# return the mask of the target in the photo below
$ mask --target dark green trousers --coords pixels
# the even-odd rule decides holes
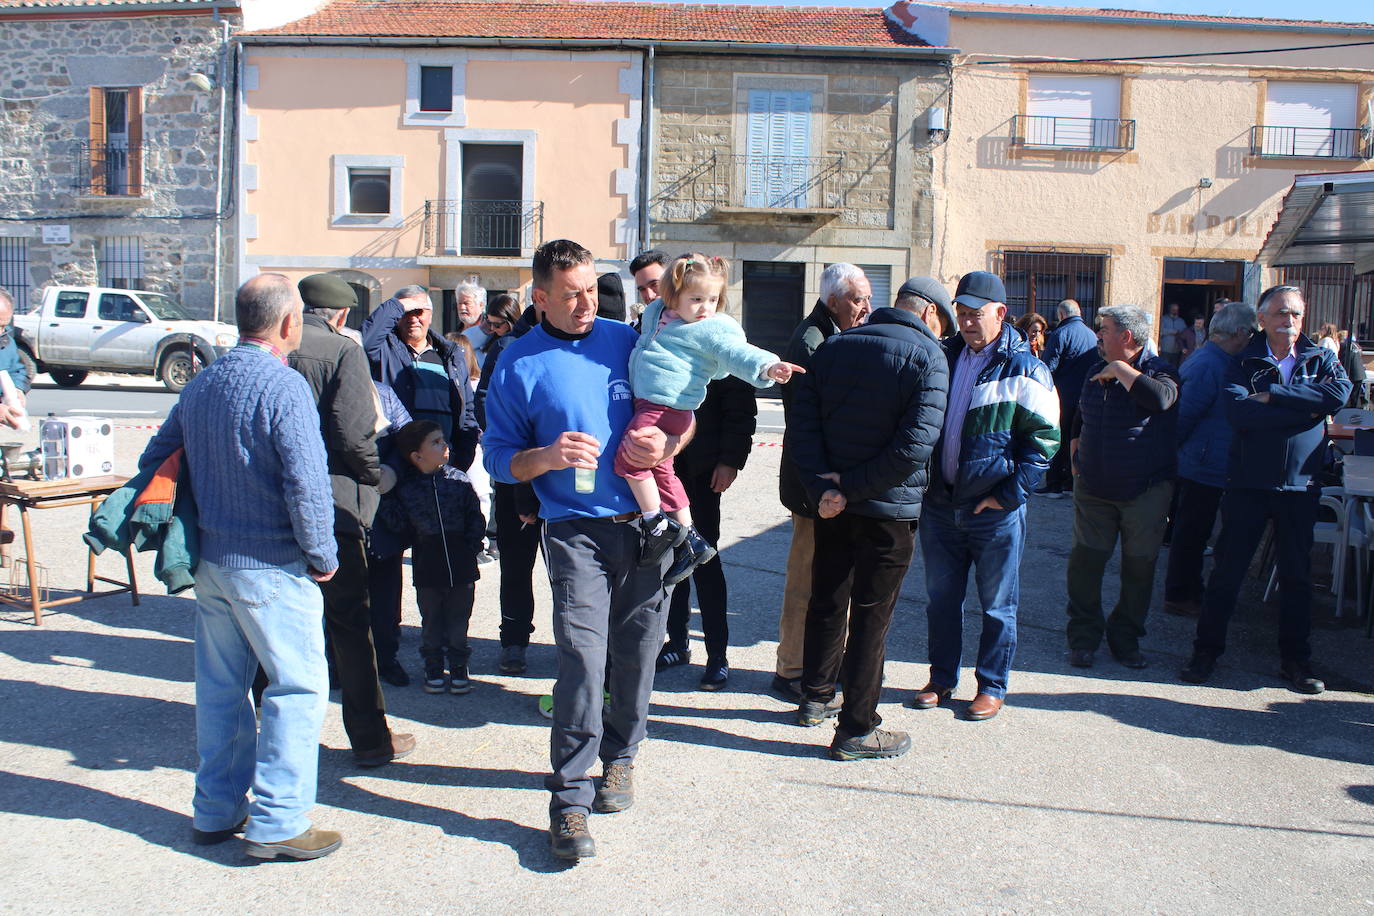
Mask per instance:
[[[1068,614],[1067,635],[1070,650],[1097,650],[1105,634],[1109,649],[1117,656],[1137,651],[1140,638],[1146,634],[1145,622],[1151,599],[1156,563],[1162,541],[1173,485],[1168,481],[1156,484],[1131,501],[1103,500],[1088,493],[1081,483],[1074,488],[1074,542],[1067,569]],[[1102,582],[1106,566],[1120,537],[1122,553],[1119,598],[1109,617],[1104,618],[1102,602]]]

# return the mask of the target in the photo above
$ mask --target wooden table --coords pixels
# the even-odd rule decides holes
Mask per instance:
[[[129,477],[114,475],[49,481],[0,481],[0,525],[6,508],[13,504],[19,507],[28,578],[28,596],[21,595],[19,583],[7,591],[0,591],[0,602],[33,610],[35,625],[41,625],[43,608],[78,602],[93,597],[129,593],[135,606],[140,604],[131,550],[125,552],[128,581],[124,582],[95,575],[95,552],[88,549],[85,594],[55,599],[44,599],[45,588],[38,581],[30,515],[30,511],[84,505],[90,506],[92,513],[113,492],[128,482]],[[96,581],[118,587],[100,592],[95,592]]]

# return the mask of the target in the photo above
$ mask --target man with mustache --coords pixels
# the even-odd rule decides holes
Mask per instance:
[[[1343,407],[1352,387],[1335,353],[1302,335],[1305,301],[1297,287],[1281,286],[1264,291],[1258,303],[1259,330],[1234,363],[1222,394],[1233,431],[1225,492],[1222,499],[1222,532],[1217,543],[1215,565],[1206,590],[1192,658],[1179,675],[1185,682],[1206,683],[1225,648],[1226,630],[1251,559],[1268,521],[1273,521],[1281,601],[1278,637],[1282,677],[1299,693],[1316,694],[1326,689],[1310,665],[1311,550],[1320,494],[1317,478],[1326,450],[1325,417]]]

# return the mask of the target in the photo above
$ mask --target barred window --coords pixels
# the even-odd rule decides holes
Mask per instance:
[[[0,286],[6,289],[13,299],[15,313],[28,312],[28,289],[27,238],[0,238]]]
[[[124,289],[142,289],[144,285],[144,266],[141,239],[136,236],[107,236],[101,238],[98,272],[99,284],[108,287]]]
[[[1093,325],[1096,310],[1106,304],[1110,259],[1106,253],[1056,250],[1030,251],[1000,250],[993,269],[1002,275],[1007,289],[1008,317],[1015,318],[1031,312],[1037,312],[1053,322],[1055,309],[1060,301],[1069,297],[1079,302],[1084,322]]]

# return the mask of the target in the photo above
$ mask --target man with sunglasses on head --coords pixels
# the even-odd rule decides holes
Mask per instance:
[[[1233,432],[1215,563],[1205,594],[1191,660],[1179,676],[1190,684],[1208,681],[1226,647],[1226,630],[1253,554],[1269,520],[1273,522],[1276,564],[1281,597],[1278,638],[1282,677],[1297,693],[1316,694],[1326,689],[1310,665],[1311,552],[1320,494],[1317,478],[1326,450],[1325,418],[1345,405],[1351,386],[1335,352],[1315,344],[1301,333],[1306,305],[1300,288],[1280,285],[1264,291],[1258,303],[1259,330],[1235,360],[1222,393]]]

